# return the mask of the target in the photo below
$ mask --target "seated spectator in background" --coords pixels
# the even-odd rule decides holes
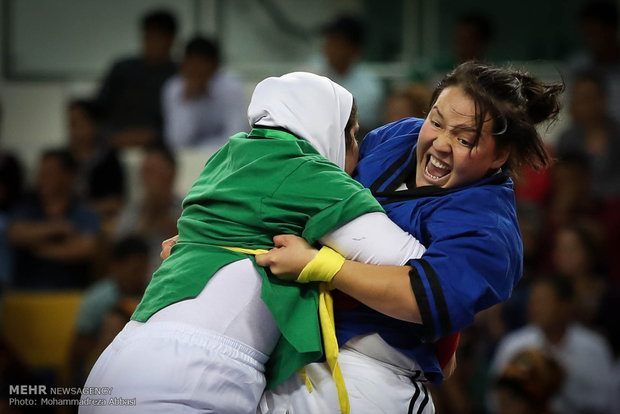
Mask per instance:
[[[318,74],[326,76],[350,91],[355,98],[358,108],[358,114],[360,126],[359,136],[363,136],[367,132],[374,128],[379,126],[384,95],[384,88],[380,78],[369,69],[359,63],[363,50],[365,38],[365,29],[364,24],[359,18],[348,15],[342,15],[326,25],[324,29],[323,57],[317,64],[315,70]]]
[[[556,395],[561,388],[564,377],[563,369],[554,358],[539,350],[534,349],[523,351],[512,358],[496,381],[494,390],[498,400],[498,414],[551,414],[552,412],[549,406],[550,399]]]
[[[422,84],[416,84],[406,89],[398,90],[389,95],[384,106],[383,119],[383,123],[386,124],[405,118],[409,117],[426,118],[429,104],[431,102],[432,90]]]
[[[122,206],[125,194],[125,172],[115,149],[109,147],[103,142],[99,132],[99,125],[101,118],[101,112],[95,102],[84,100],[74,100],[68,104],[68,118],[69,150],[78,164],[77,185],[77,193],[93,207],[101,217],[104,230],[108,227],[109,223],[114,221]]]
[[[555,273],[562,277],[569,278],[575,290],[574,310],[575,320],[582,324],[591,328],[595,328],[595,322],[604,294],[608,289],[604,267],[600,261],[601,244],[599,231],[593,223],[582,222],[561,228],[557,233],[552,253],[552,259]]]
[[[229,137],[236,133],[250,130],[246,112],[247,104],[242,84],[222,68],[218,44],[213,41],[200,37],[195,37],[187,43],[180,73],[168,80],[163,88],[162,100],[164,123],[164,137],[167,145],[175,149],[205,147],[219,148],[227,142]]]
[[[150,263],[150,273],[154,272],[162,262],[159,256],[161,242],[173,236],[178,233],[176,223],[182,212],[182,199],[174,194],[174,184],[176,172],[176,160],[169,150],[161,146],[151,146],[145,150],[140,170],[140,182],[141,198],[127,205],[122,211],[117,224],[116,232],[117,238],[133,234],[145,239],[149,247]]]
[[[608,344],[604,338],[595,332],[576,323],[573,318],[574,291],[570,280],[562,277],[541,278],[533,283],[528,306],[529,324],[507,335],[499,344],[492,367],[493,378],[498,379],[514,356],[527,349],[537,349],[549,353],[557,359],[567,375],[562,389],[552,403],[552,412],[559,414],[584,414],[607,413],[611,399],[611,390],[610,383],[612,371],[612,355]]]
[[[127,319],[121,326],[126,323],[140,300],[149,277],[149,247],[143,239],[133,236],[129,236],[117,241],[112,248],[109,260],[109,271],[107,276],[90,287],[86,290],[76,318],[75,327],[76,334],[73,343],[71,356],[72,362],[72,382],[81,386],[85,381],[92,364],[106,345],[102,348],[98,347],[101,335],[104,331],[107,315],[111,313],[127,312]]]
[[[456,65],[470,60],[485,61],[489,45],[493,35],[493,30],[491,22],[486,16],[480,14],[473,13],[462,15],[456,25],[454,35],[454,56]]]
[[[430,85],[437,83],[440,79],[441,74],[450,71],[459,64],[472,60],[484,62],[488,61],[487,56],[487,52],[493,39],[493,26],[490,19],[483,14],[473,11],[459,16],[455,24],[447,29],[452,31],[452,50],[447,54],[442,55],[433,61],[430,68],[424,69],[415,69],[409,76],[413,81],[420,82],[425,82]]]
[[[21,199],[23,186],[23,170],[20,162],[13,154],[0,150],[0,293],[3,287],[9,284],[13,273],[13,254],[6,238],[6,233],[9,225],[10,217],[10,213],[16,202]],[[1,107],[0,109],[0,119],[1,117]]]
[[[570,84],[573,75],[584,70],[596,70],[601,73],[608,87],[608,98],[609,112],[616,120],[620,120],[620,43],[618,39],[618,7],[615,1],[590,1],[582,8],[579,17],[582,37],[585,44],[586,50],[570,59],[568,63],[568,76]]]
[[[620,134],[620,124],[611,117],[606,86],[603,79],[597,72],[590,71],[577,73],[572,87],[570,99],[570,113],[572,120],[571,126],[560,135],[557,142],[557,155],[560,159],[570,154],[579,154],[587,158],[589,165],[592,179],[591,183],[593,195],[599,199],[620,198]]]
[[[99,233],[99,219],[96,213],[75,198],[75,180],[77,165],[68,150],[49,150],[43,153],[39,166],[35,194],[25,200],[16,207],[7,234],[7,238],[16,251],[15,271],[13,281],[15,287],[29,289],[81,289],[89,284],[92,260],[97,250],[97,241]]]
[[[577,222],[586,218],[595,218],[597,213],[597,204],[592,194],[591,175],[589,163],[586,157],[581,154],[573,153],[560,157],[550,170],[550,191],[546,206],[546,219],[548,227],[547,235],[552,238],[558,228]]]
[[[155,11],[146,15],[142,21],[142,51],[140,56],[124,59],[115,63],[106,75],[98,95],[97,100],[103,109],[105,117],[105,134],[110,145],[115,147],[140,146],[161,139],[162,118],[161,113],[161,89],[165,81],[177,72],[177,66],[171,59],[170,53],[177,29],[177,23],[173,15],[166,11]]]

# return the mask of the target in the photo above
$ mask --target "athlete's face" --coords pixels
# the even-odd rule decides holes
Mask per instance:
[[[353,143],[347,148],[345,156],[345,172],[350,175],[352,175],[358,162],[359,156],[359,149],[357,141],[355,138],[359,129],[359,125],[356,121],[355,125],[349,133],[353,135]]]
[[[492,133],[493,123],[490,118],[484,122],[481,135],[477,145],[473,145],[475,136],[476,124],[474,101],[459,87],[448,87],[442,91],[426,119],[419,134],[417,153],[416,186],[438,186],[444,188],[452,188],[470,184],[482,178],[491,172],[501,167],[506,161],[509,154],[508,150],[498,152]]]

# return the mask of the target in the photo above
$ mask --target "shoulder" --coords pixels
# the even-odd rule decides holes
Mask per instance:
[[[366,135],[360,147],[360,158],[371,152],[379,146],[389,141],[408,142],[413,145],[417,142],[418,134],[424,122],[424,119],[412,118],[405,118],[400,120],[375,129]]]
[[[579,324],[575,324],[570,327],[570,335],[574,343],[585,353],[595,354],[602,358],[611,358],[611,351],[605,338],[598,333],[586,327]]]
[[[144,63],[140,57],[131,56],[129,57],[123,57],[117,60],[112,64],[111,71],[114,72],[123,71],[135,68],[140,66]]]
[[[181,75],[177,74],[171,77],[167,80],[165,82],[162,87],[162,92],[163,96],[167,99],[171,99],[182,92],[184,85],[184,81]]]

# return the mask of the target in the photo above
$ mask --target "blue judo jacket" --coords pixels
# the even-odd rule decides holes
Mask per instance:
[[[367,135],[360,148],[360,160],[355,178],[371,191],[381,203],[392,221],[421,241],[428,248],[422,258],[408,262],[414,268],[410,273],[411,285],[419,307],[423,323],[417,324],[401,321],[388,317],[360,304],[352,308],[336,310],[336,327],[339,343],[343,344],[354,336],[377,331],[386,342],[416,361],[424,371],[426,379],[437,384],[442,382],[443,376],[437,360],[434,343],[438,338],[461,330],[472,324],[476,313],[507,299],[522,273],[522,243],[517,222],[512,179],[503,171],[465,187],[445,189],[431,186],[401,190],[397,190],[407,178],[415,176],[417,136],[423,123],[423,119],[407,118],[374,130]]]

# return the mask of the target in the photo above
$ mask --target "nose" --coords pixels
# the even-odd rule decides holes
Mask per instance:
[[[441,133],[437,135],[437,136],[433,141],[432,145],[435,150],[442,152],[450,152],[451,148],[451,139],[447,131],[445,131]]]

